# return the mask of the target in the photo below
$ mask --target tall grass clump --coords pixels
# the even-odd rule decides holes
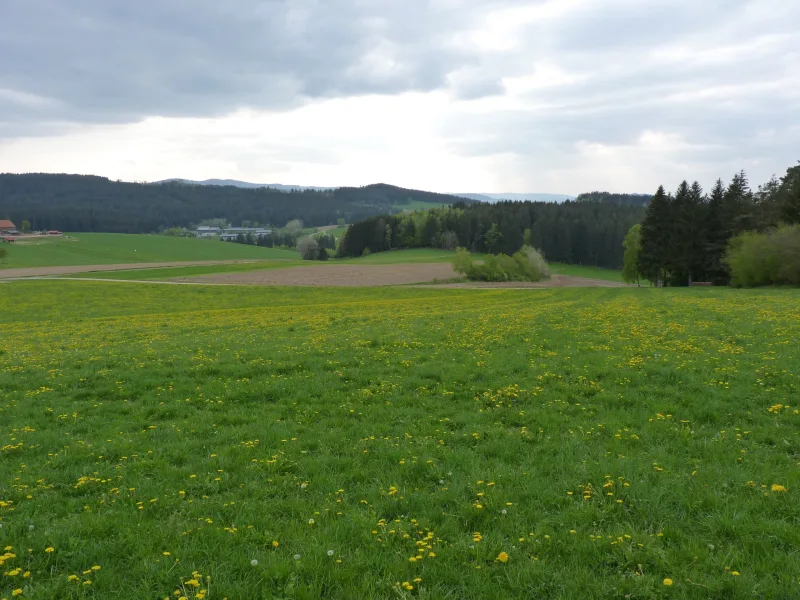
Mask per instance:
[[[531,246],[523,246],[521,250],[510,256],[504,254],[492,255],[487,255],[482,262],[473,261],[469,251],[463,248],[457,249],[453,264],[456,271],[472,281],[488,281],[492,282],[515,281],[523,281],[536,282],[550,277],[550,272],[546,262],[541,253]]]
[[[768,285],[800,285],[800,225],[780,227],[764,233],[746,232],[735,237],[729,244],[726,260],[731,272],[731,284],[738,287],[754,287]]]

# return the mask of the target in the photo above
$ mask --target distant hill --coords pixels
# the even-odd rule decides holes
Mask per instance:
[[[562,194],[542,193],[456,193],[452,195],[477,201],[490,203],[503,200],[524,201],[557,202],[561,202],[575,199],[575,196]]]
[[[180,183],[188,185],[211,186],[230,186],[249,189],[258,188],[269,188],[288,192],[294,190],[310,190],[321,191],[335,189],[331,187],[308,186],[280,184],[276,183],[262,184],[229,179],[209,179],[200,181],[176,178],[152,182],[156,184],[167,183]]]
[[[0,174],[0,216],[16,222],[29,221],[33,229],[83,232],[148,233],[171,227],[187,227],[208,219],[225,219],[236,227],[243,224],[281,226],[293,219],[301,219],[306,226],[321,226],[335,224],[339,218],[351,223],[370,217],[470,201],[454,196],[379,184],[355,188],[317,189],[300,189],[288,187],[288,191],[259,186],[245,187],[231,185],[197,184],[172,181],[157,183],[135,183],[110,180],[104,177],[62,174]]]

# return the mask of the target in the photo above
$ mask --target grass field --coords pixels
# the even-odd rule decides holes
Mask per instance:
[[[0,598],[107,598],[427,598],[795,598],[800,596],[799,418],[795,400],[800,392],[800,292],[785,290],[739,291],[724,289],[563,289],[512,291],[381,289],[205,288],[95,282],[28,281],[0,284],[0,540]]]
[[[38,243],[22,242],[4,246],[9,252],[5,265],[0,264],[0,268],[18,268],[48,266],[59,266],[181,261],[248,259],[295,259],[299,257],[295,251],[266,248],[209,240],[150,235],[102,234],[80,233],[68,235],[72,239],[59,238],[45,239]]]
[[[548,263],[549,268],[553,274],[565,275],[610,281],[623,282],[622,273],[616,270],[590,266],[573,265],[561,263]]]

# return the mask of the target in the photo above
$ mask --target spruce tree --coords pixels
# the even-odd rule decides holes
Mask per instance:
[[[788,169],[786,175],[782,178],[781,185],[779,192],[779,199],[781,214],[781,219],[788,224],[800,224],[800,164]]]
[[[704,266],[706,277],[716,284],[727,284],[729,277],[728,269],[724,262],[728,237],[724,222],[723,207],[725,192],[724,185],[721,179],[718,179],[710,195],[707,210],[707,214],[705,222],[705,255]]]
[[[690,192],[688,183],[685,179],[678,187],[672,205],[671,226],[669,230],[669,236],[667,256],[667,268],[669,272],[669,280],[672,285],[685,286],[689,281],[689,250],[688,227],[691,220]]]
[[[666,193],[663,186],[659,186],[658,190],[648,206],[641,230],[641,245],[637,262],[639,272],[656,285],[664,284],[666,279],[671,225],[671,199]]]

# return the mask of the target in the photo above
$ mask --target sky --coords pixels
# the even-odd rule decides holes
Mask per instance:
[[[0,172],[58,172],[92,174],[132,181],[227,178],[263,183],[334,186],[381,182],[441,192],[543,192],[573,194],[594,190],[652,193],[660,183],[673,190],[682,179],[697,180],[706,187],[745,168],[754,187],[800,160],[800,0],[136,0],[1,0],[0,5]]]

